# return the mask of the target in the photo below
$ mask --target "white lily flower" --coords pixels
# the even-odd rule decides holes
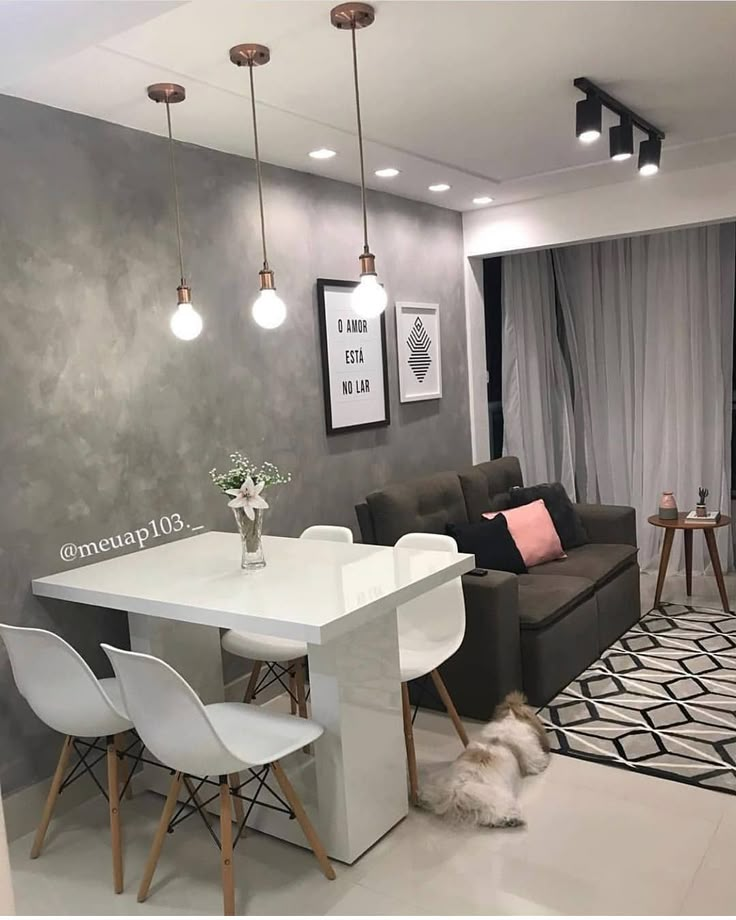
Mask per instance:
[[[264,486],[264,482],[255,483],[251,477],[247,477],[239,489],[230,489],[226,490],[227,494],[234,496],[232,500],[228,503],[228,507],[233,508],[242,508],[247,517],[251,520],[255,520],[255,509],[268,509],[269,505],[261,495]]]

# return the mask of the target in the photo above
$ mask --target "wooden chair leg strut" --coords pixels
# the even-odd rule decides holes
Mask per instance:
[[[66,770],[71,752],[74,738],[70,736],[66,736],[63,742],[59,758],[46,801],[40,822],[35,835],[31,851],[30,858],[34,859],[38,857],[41,851]]]
[[[152,845],[140,885],[137,897],[138,902],[143,902],[147,897],[169,826],[177,804],[177,800],[182,782],[182,774],[177,772],[172,780],[159,823]]]
[[[109,812],[112,852],[114,889],[116,893],[123,893],[123,864],[120,819],[120,780],[118,767],[119,763],[117,740],[117,736],[109,736],[107,740],[107,768]]]
[[[263,663],[262,661],[258,660],[253,662],[252,669],[243,702],[246,703],[250,703],[254,696]]]
[[[403,722],[407,759],[408,777],[409,775],[410,802],[415,806],[418,802],[418,782],[416,756],[413,733],[411,707],[409,696],[408,684],[404,681],[401,685]]]
[[[458,714],[453,702],[438,670],[431,671],[431,676],[437,691],[452,721],[456,731],[462,742],[466,748],[469,743],[469,739],[464,726]]]
[[[236,795],[233,795],[232,798],[234,818],[238,824],[242,823],[244,816],[244,809],[243,800]],[[237,790],[241,786],[240,773],[233,773],[228,776],[230,786],[233,790]]]
[[[297,794],[280,764],[275,760],[271,766],[278,783],[302,830],[317,860],[324,875],[330,880],[334,880],[336,875],[321,841],[307,815]]]
[[[231,800],[229,783],[227,776],[220,776],[220,830],[222,886],[223,892],[223,914],[229,917],[235,913],[233,863],[232,859],[233,849],[233,834],[231,814]]]

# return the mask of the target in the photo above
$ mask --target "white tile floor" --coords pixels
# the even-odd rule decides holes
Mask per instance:
[[[251,834],[236,851],[237,909],[242,914],[390,915],[395,914],[736,914],[736,797],[555,755],[546,774],[528,780],[522,795],[528,827],[510,830],[458,830],[416,810],[353,867],[337,866],[338,880],[326,882],[308,852],[261,835]],[[194,817],[167,839],[149,900],[138,906],[134,896],[162,800],[147,793],[124,805],[126,891],[114,896],[110,883],[110,848],[103,800],[90,801],[53,824],[41,859],[29,861],[30,835],[11,844],[11,859],[19,913],[48,915],[217,914],[221,909],[217,850]],[[458,742],[445,716],[422,712],[418,717],[417,739],[420,761],[447,761],[457,754]],[[710,579],[695,579],[695,601],[713,605],[716,594]],[[664,599],[684,601],[681,578],[669,581]],[[642,596],[645,602],[653,595],[653,577],[643,576]],[[736,576],[731,576],[728,589],[736,596]]]

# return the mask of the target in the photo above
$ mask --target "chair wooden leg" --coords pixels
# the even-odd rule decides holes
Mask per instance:
[[[34,859],[38,857],[41,851],[47,831],[65,774],[72,748],[73,736],[66,736],[63,742],[57,765],[38,827],[34,839],[31,851],[30,858]]]
[[[330,880],[334,880],[336,875],[322,843],[306,813],[297,794],[280,764],[276,760],[271,766],[279,785],[301,828],[317,860],[324,875]]]
[[[439,672],[436,668],[431,672],[431,676],[438,693],[452,721],[456,731],[465,748],[469,743],[469,739],[466,731]]]
[[[232,857],[233,849],[233,839],[231,813],[231,802],[230,789],[227,777],[221,775],[220,780],[220,831],[221,853],[221,869],[223,896],[223,912],[227,917],[235,914],[234,895],[234,883]]]
[[[305,688],[304,673],[304,659],[298,659],[293,662],[295,673],[296,692],[299,717],[307,719],[308,717]]]
[[[253,662],[251,674],[243,701],[245,703],[250,703],[253,699],[263,663],[264,662],[258,660]]]
[[[407,764],[409,779],[410,796],[409,796],[411,804],[416,805],[418,801],[418,782],[416,756],[414,742],[411,712],[411,706],[409,698],[408,684],[404,681],[401,685],[403,722],[407,759]]]
[[[107,764],[108,794],[109,813],[112,851],[114,889],[117,894],[122,893],[123,889],[123,864],[120,821],[120,780],[118,767],[119,763],[116,737],[110,736],[107,740]]]
[[[157,865],[170,822],[177,804],[177,800],[182,782],[182,774],[177,772],[172,780],[159,823],[152,845],[140,885],[137,897],[138,902],[142,902],[146,899]]]
[[[231,796],[233,805],[233,811],[235,820],[238,824],[242,823],[244,816],[244,809],[243,800],[237,796]],[[231,787],[236,791],[241,784],[239,773],[234,773],[229,775],[228,779]]]
[[[294,663],[289,661],[288,668],[288,680],[290,703],[290,709],[291,715],[295,715],[297,713],[296,690],[296,681]]]
[[[128,755],[124,760],[125,768],[121,771],[123,775],[121,779],[121,786],[125,786],[125,791],[124,796],[126,800],[132,799],[132,788],[133,758]],[[124,734],[117,734],[115,737],[116,750],[121,751],[125,749]]]

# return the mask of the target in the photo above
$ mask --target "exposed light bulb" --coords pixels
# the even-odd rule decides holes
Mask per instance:
[[[376,317],[383,313],[387,305],[387,295],[385,290],[379,283],[376,274],[362,274],[360,280],[351,297],[351,304],[354,311],[360,316],[367,319]]]
[[[171,330],[176,337],[182,340],[192,340],[198,337],[203,327],[203,322],[199,313],[193,308],[192,304],[187,302],[178,304],[177,310],[172,315],[170,322],[170,326]]]
[[[267,329],[273,329],[278,327],[284,322],[286,315],[286,307],[282,299],[279,297],[274,289],[265,289],[260,292],[258,297],[255,301],[252,308],[252,315],[255,322],[260,326]]]
[[[659,170],[658,165],[653,163],[647,163],[638,168],[640,175],[645,176],[651,176],[656,174]]]

